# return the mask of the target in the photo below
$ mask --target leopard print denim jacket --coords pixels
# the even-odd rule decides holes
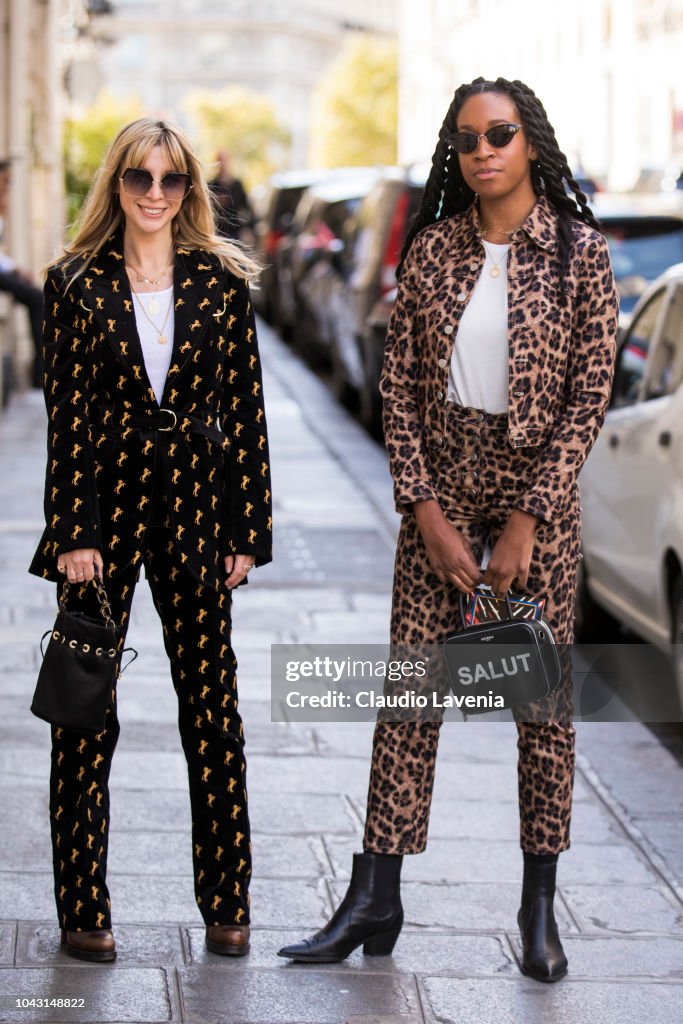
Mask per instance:
[[[508,259],[509,416],[508,437],[511,448],[540,447],[535,473],[517,506],[549,523],[562,510],[576,485],[576,477],[599,433],[610,398],[616,349],[618,302],[607,244],[602,234],[578,221],[573,221],[573,242],[562,292],[560,288],[556,214],[542,195],[524,224],[512,236]],[[389,328],[380,390],[384,401],[384,428],[398,512],[407,513],[415,502],[436,497],[430,466],[430,453],[445,444],[448,372],[459,323],[482,268],[485,254],[480,238],[477,206],[473,205],[468,211],[428,226],[416,236],[405,263]]]

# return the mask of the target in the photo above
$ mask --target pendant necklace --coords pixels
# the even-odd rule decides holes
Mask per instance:
[[[171,296],[161,328],[158,327],[150,314],[154,315],[160,311],[159,302],[155,299],[149,304],[149,313],[142,302],[140,295],[131,283],[131,289],[138,302],[140,310],[156,332],[158,336],[157,340],[159,345],[164,345],[168,343],[168,338],[164,332],[173,302],[173,291],[171,288]]]
[[[489,271],[490,276],[493,278],[498,278],[501,273],[500,266],[505,260],[507,256],[509,246],[505,248],[505,251],[500,258],[496,261],[490,248],[486,248],[486,243],[484,242],[486,252],[493,264]]]
[[[493,233],[505,236],[508,240],[508,247],[509,249],[509,238],[523,225],[517,225],[519,226],[509,231],[493,228],[481,229],[479,235],[480,239],[486,248],[485,236],[489,234]],[[494,265],[489,269],[490,277],[497,278],[501,275],[500,265],[505,259],[507,255],[508,249],[498,261],[495,261],[491,250],[485,249]],[[496,243],[489,243],[490,246]]]

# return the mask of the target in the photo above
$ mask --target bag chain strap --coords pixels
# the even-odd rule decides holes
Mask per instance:
[[[95,576],[92,581],[95,586],[100,613],[107,626],[115,630],[117,629],[113,619],[112,610],[102,581],[99,576]],[[59,602],[60,609],[66,612],[66,607],[71,583],[65,579]]]

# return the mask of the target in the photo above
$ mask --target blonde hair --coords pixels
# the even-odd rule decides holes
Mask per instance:
[[[190,175],[192,188],[182,203],[171,225],[174,245],[207,251],[218,257],[223,268],[250,282],[255,280],[260,270],[259,265],[236,243],[217,235],[213,196],[210,192],[200,163],[183,131],[169,122],[145,117],[137,120],[122,128],[111,144],[95,176],[78,220],[75,237],[64,249],[64,254],[50,265],[68,268],[78,257],[86,257],[70,279],[70,283],[83,273],[109,236],[123,225],[124,219],[117,193],[118,179],[127,167],[141,167],[152,149],[157,146],[161,147],[172,169]]]

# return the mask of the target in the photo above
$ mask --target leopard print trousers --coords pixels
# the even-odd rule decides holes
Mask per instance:
[[[486,543],[495,544],[513,508],[532,481],[540,453],[539,447],[512,448],[507,441],[507,415],[492,415],[450,403],[445,444],[429,452],[434,481],[445,516],[471,544],[475,558],[481,563]],[[530,854],[556,853],[568,849],[575,759],[575,731],[572,725],[570,673],[565,671],[562,685],[547,701],[538,703],[536,717],[531,705],[516,713],[518,736],[518,788],[521,848]],[[419,853],[425,850],[440,725],[439,721],[388,722],[378,720],[374,737],[364,842],[364,850],[389,854]],[[460,626],[459,593],[451,584],[442,584],[432,572],[414,515],[403,516],[396,553],[390,641],[400,645],[440,644]],[[528,594],[546,597],[544,616],[559,646],[572,643],[576,575],[580,551],[580,510],[576,486],[563,502],[557,520],[538,524],[528,583]]]

